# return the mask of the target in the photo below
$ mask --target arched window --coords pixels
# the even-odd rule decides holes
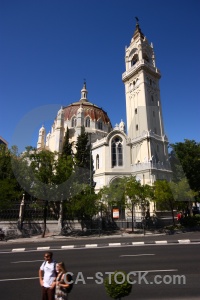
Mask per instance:
[[[101,120],[99,120],[98,123],[98,129],[101,130],[103,129],[103,125]]]
[[[119,166],[123,166],[123,150],[122,139],[120,137],[116,137],[112,140],[111,149],[111,155],[112,163],[111,161],[112,167]]]
[[[138,55],[134,55],[131,61],[131,66],[133,66],[137,63],[138,59]]]
[[[71,123],[72,127],[76,127],[76,121],[77,121],[75,117],[73,117]]]
[[[88,116],[85,121],[85,127],[90,127],[90,118]]]
[[[96,169],[99,169],[99,155],[97,153],[96,160]]]

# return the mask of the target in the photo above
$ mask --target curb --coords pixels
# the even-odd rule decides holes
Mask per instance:
[[[149,241],[143,242],[141,241],[137,242],[107,243],[92,244],[74,245],[65,245],[57,247],[55,246],[36,247],[34,248],[15,248],[8,250],[3,251],[0,253],[5,252],[13,252],[11,253],[30,251],[38,251],[57,250],[63,250],[82,249],[89,249],[111,247],[131,246],[136,246],[155,245],[164,245],[181,244],[181,245],[185,244],[200,243],[200,239],[198,240],[182,239],[180,240],[173,240],[169,241],[165,240],[155,241]]]

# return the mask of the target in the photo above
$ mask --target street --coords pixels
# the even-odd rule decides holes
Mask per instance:
[[[74,287],[70,295],[70,300],[77,299],[86,300],[90,299],[101,300],[111,299],[106,293],[103,283],[103,278],[108,277],[108,272],[112,272],[116,270],[122,270],[128,273],[133,272],[129,279],[133,282],[132,293],[125,299],[199,299],[200,294],[199,281],[200,267],[198,263],[200,259],[200,244],[193,244],[183,245],[179,244],[175,245],[154,245],[136,246],[106,247],[91,249],[64,249],[54,250],[54,258],[58,261],[65,261],[68,270],[74,273],[73,278],[75,282]],[[23,252],[1,252],[0,257],[1,268],[0,281],[0,292],[2,300],[12,300],[16,299],[29,300],[41,299],[38,277],[38,269],[43,260],[44,251],[39,251],[31,250]]]

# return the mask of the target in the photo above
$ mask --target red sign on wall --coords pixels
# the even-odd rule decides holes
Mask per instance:
[[[119,218],[119,209],[118,208],[114,208],[113,211],[113,218]]]

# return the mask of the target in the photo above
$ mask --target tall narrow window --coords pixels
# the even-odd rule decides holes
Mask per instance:
[[[102,121],[100,119],[98,122],[98,129],[101,130],[103,129]]]
[[[90,127],[90,118],[88,116],[85,121],[85,127]]]
[[[123,151],[122,153],[123,150],[122,145],[123,144],[119,143],[117,148],[118,152],[117,150],[118,154],[118,165],[121,166],[123,165]]]
[[[74,117],[73,116],[72,121],[71,123],[72,127],[76,127],[76,118]]]
[[[99,169],[99,155],[97,153],[96,160],[96,169]]]
[[[138,131],[138,124],[136,124],[136,131]]]
[[[135,108],[135,114],[137,114],[137,108]]]
[[[116,137],[112,140],[111,149],[111,154],[112,160],[111,165],[112,163],[112,167],[119,166],[123,166],[123,150],[122,139],[118,137]]]

